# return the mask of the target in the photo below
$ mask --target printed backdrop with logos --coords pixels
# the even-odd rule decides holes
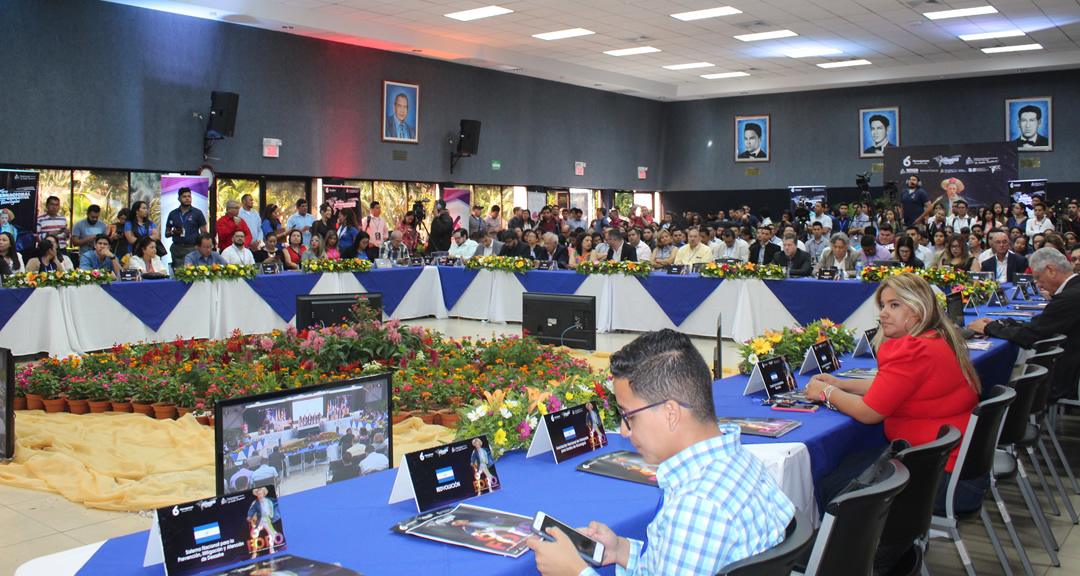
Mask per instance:
[[[0,231],[11,233],[15,237],[16,249],[22,251],[34,246],[34,233],[36,232],[38,173],[31,171],[0,170]]]
[[[1017,144],[1008,142],[987,143],[920,146],[886,147],[884,157],[884,181],[895,181],[900,189],[904,189],[906,180],[913,175],[918,176],[932,201],[947,199],[947,206],[959,199],[966,200],[970,209],[998,202],[1008,205],[1009,199],[1009,181],[1018,178]]]
[[[323,188],[323,194],[324,202],[330,205],[332,210],[331,221],[336,224],[337,215],[339,211],[345,208],[352,208],[359,222],[361,215],[358,205],[361,194],[361,188],[353,186],[335,185],[325,185]],[[322,217],[318,210],[312,210],[318,217]]]

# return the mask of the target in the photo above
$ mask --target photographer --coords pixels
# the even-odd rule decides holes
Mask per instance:
[[[428,248],[430,252],[443,251],[448,251],[451,243],[451,237],[454,227],[453,219],[450,216],[446,207],[445,201],[440,200],[435,203],[435,215],[431,222]]]

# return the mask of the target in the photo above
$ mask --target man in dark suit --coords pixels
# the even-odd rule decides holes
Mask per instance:
[[[749,122],[744,125],[744,144],[745,150],[737,156],[740,159],[747,159],[756,158],[767,159],[769,154],[761,149],[762,139],[762,127],[758,124],[753,122]]]
[[[790,277],[801,277],[808,276],[812,270],[811,256],[807,252],[799,249],[797,244],[798,240],[796,235],[792,233],[787,233],[783,239],[783,247],[782,252],[776,254],[771,263],[788,269]]]
[[[557,235],[551,232],[543,234],[543,244],[535,247],[533,256],[535,261],[544,262],[556,261],[558,269],[565,269],[568,267],[569,255],[567,248],[559,244],[559,239]]]
[[[503,247],[503,243],[492,238],[486,227],[480,229],[474,234],[472,239],[476,241],[478,245],[476,250],[473,255],[476,256],[497,256],[501,254]]]
[[[626,261],[637,261],[637,250],[624,241],[622,234],[617,228],[613,228],[608,233],[607,239],[608,249],[603,260]]]
[[[772,262],[776,254],[780,252],[780,247],[771,242],[772,234],[772,229],[768,226],[762,226],[757,231],[757,241],[752,244],[749,248],[749,262],[755,264],[768,264]]]
[[[533,259],[533,255],[527,244],[521,242],[516,231],[503,231],[505,240],[504,245],[498,256],[511,257],[518,257],[522,258]]]
[[[1028,262],[1026,258],[1010,251],[1010,243],[1008,234],[999,231],[990,234],[990,241],[993,255],[989,258],[980,262],[981,270],[985,272],[990,272],[994,274],[993,279],[999,283],[1010,282],[1015,282],[1016,274],[1025,272],[1028,267]]]
[[[969,328],[975,332],[1007,340],[1025,348],[1031,348],[1035,342],[1060,334],[1068,336],[1064,343],[1065,353],[1057,362],[1054,377],[1054,397],[1076,398],[1078,381],[1080,377],[1080,280],[1066,256],[1053,247],[1046,247],[1035,252],[1030,259],[1032,273],[1039,287],[1052,296],[1045,310],[1027,322],[1019,322],[1011,319],[996,321],[989,318],[980,318],[970,323]]]
[[[1039,134],[1038,131],[1042,123],[1042,112],[1039,107],[1032,105],[1028,105],[1021,108],[1018,113],[1017,124],[1021,135],[1013,141],[1021,148],[1030,147],[1050,147],[1049,141],[1046,137]]]
[[[872,145],[864,150],[864,154],[871,155],[882,155],[886,146],[890,145],[889,138],[891,131],[890,121],[886,116],[879,114],[874,114],[868,119],[868,124],[872,141]]]

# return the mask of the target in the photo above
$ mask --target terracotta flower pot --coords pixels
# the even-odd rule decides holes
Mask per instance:
[[[153,417],[155,412],[152,404],[148,403],[132,402],[131,405],[132,408],[135,413],[139,413],[148,416]]]
[[[460,417],[458,414],[448,410],[440,410],[437,415],[438,417],[435,423],[448,428],[456,429],[459,423]]]
[[[44,409],[43,396],[35,394],[26,394],[27,408],[29,410],[40,410]]]
[[[215,425],[215,418],[213,415],[209,415],[211,416],[207,416],[208,420],[207,424],[212,427],[216,426]]]
[[[88,402],[91,413],[103,413],[109,411],[111,407],[111,402],[107,400],[92,400]]]
[[[409,416],[416,417],[420,418],[425,424],[433,424],[436,416],[436,412],[432,412],[417,410],[409,412]]]
[[[90,408],[87,400],[74,400],[68,399],[67,401],[68,411],[73,414],[86,414],[90,412]]]
[[[197,416],[195,417],[198,422],[203,425],[209,425],[209,417],[205,415],[201,415],[203,416]]]
[[[408,412],[400,412],[400,413],[392,417],[392,424],[397,424],[405,420],[411,416]]]
[[[14,410],[27,410],[27,400],[25,396],[20,397],[15,397],[14,402]]]
[[[62,413],[68,411],[66,398],[53,398],[51,399],[42,399],[46,413]]]
[[[176,414],[176,407],[174,403],[163,402],[159,403],[155,403],[151,405],[153,410],[154,416],[157,419],[172,419]]]
[[[133,408],[131,402],[110,402],[111,406],[111,410],[114,412],[120,412],[129,413],[133,412]]]

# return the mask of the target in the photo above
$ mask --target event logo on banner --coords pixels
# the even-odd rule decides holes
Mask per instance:
[[[946,206],[951,206],[952,202],[962,199],[972,208],[999,202],[1009,204],[1009,180],[1017,180],[1018,172],[1017,149],[1015,143],[1005,142],[926,146],[886,147],[884,155],[884,181],[895,181],[901,190],[906,189],[906,180],[913,175],[920,178],[925,189],[933,202],[943,201]]]
[[[165,233],[163,226],[164,221],[172,211],[180,207],[178,191],[182,188],[190,188],[192,195],[192,207],[202,211],[208,223],[213,219],[209,208],[209,179],[197,176],[161,175],[161,220],[157,222],[161,235],[161,240],[167,252],[171,255],[171,247],[173,239]],[[166,256],[167,257],[171,262],[171,256]]]
[[[789,193],[791,201],[791,206],[792,214],[795,214],[799,208],[805,208],[808,212],[812,212],[814,203],[820,201],[824,202],[827,201],[827,188],[824,186],[807,186],[789,186]]]
[[[461,227],[467,227],[467,224],[471,210],[471,189],[444,188],[443,191],[443,199],[446,203],[449,213],[453,220],[455,229]]]
[[[332,210],[331,222],[336,224],[336,219],[339,211],[345,208],[352,208],[359,222],[361,218],[361,211],[357,209],[361,193],[361,188],[353,186],[335,185],[323,185],[323,194],[324,202],[330,205]],[[315,214],[317,218],[321,218],[320,212],[316,209],[311,211]]]
[[[0,170],[0,231],[11,233],[15,240],[16,250],[21,251],[34,246],[34,234],[36,230],[37,205],[38,201],[38,172],[28,171]]]

